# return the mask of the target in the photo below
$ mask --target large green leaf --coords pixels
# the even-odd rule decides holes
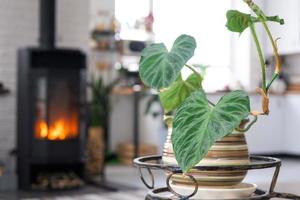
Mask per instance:
[[[226,26],[230,31],[235,32],[241,33],[252,23],[251,19],[251,15],[250,14],[246,14],[236,10],[228,10],[226,14],[227,20]]]
[[[235,91],[224,95],[214,107],[209,104],[206,96],[203,91],[196,91],[189,96],[177,110],[174,120],[173,125],[172,142],[176,159],[179,165],[184,172],[186,172],[204,158],[211,146],[218,140],[232,132],[240,123],[243,119],[249,115],[250,107],[249,98],[245,92],[241,91]]]
[[[176,39],[170,52],[168,52],[166,46],[162,43],[152,45],[146,48],[142,52],[140,62],[140,68],[139,72],[142,80],[146,85],[156,89],[160,89],[169,87],[176,79],[185,63],[194,55],[194,51],[196,47],[196,43],[194,38],[190,36],[186,35],[181,35]]]
[[[175,109],[193,92],[201,88],[202,77],[193,73],[184,81],[180,74],[179,76],[175,82],[167,89],[161,92],[159,95],[161,103],[165,111],[165,113],[167,113]]]

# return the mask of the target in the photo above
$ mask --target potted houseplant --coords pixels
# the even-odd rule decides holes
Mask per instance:
[[[86,171],[88,175],[96,175],[102,173],[104,163],[105,155],[104,133],[105,119],[106,119],[107,103],[106,104],[108,94],[106,88],[103,83],[102,79],[95,79],[93,77],[90,86],[92,95],[92,99],[90,105],[90,126],[88,131],[87,148],[87,154]]]
[[[251,111],[249,98],[246,92],[241,90],[229,92],[223,96],[216,104],[210,101],[203,90],[201,84],[203,78],[196,68],[186,63],[193,56],[196,45],[194,38],[188,35],[181,35],[175,41],[169,52],[163,43],[153,44],[143,50],[140,61],[140,76],[145,85],[157,90],[165,113],[165,120],[169,128],[169,132],[164,149],[163,161],[172,164],[178,164],[184,173],[191,173],[197,181],[199,186],[204,185],[217,185],[221,186],[236,185],[242,181],[247,171],[213,172],[202,172],[191,169],[197,165],[225,165],[240,164],[249,162],[248,152],[244,134],[256,121],[259,115],[269,115],[269,89],[273,81],[279,76],[280,70],[280,59],[276,43],[268,27],[267,22],[273,22],[281,24],[285,22],[277,16],[266,16],[262,10],[251,0],[243,0],[250,8],[253,11],[254,15],[243,13],[236,10],[229,10],[226,15],[227,19],[227,27],[229,31],[241,33],[249,27],[257,50],[261,68],[262,85],[257,91],[262,95],[262,111]],[[256,23],[261,23],[272,45],[276,64],[274,73],[269,82],[267,82],[265,61],[255,28]],[[187,177],[183,175],[173,176],[172,181],[181,184],[188,184],[192,181]],[[181,71],[183,67],[189,68],[193,72],[186,80],[182,80]]]

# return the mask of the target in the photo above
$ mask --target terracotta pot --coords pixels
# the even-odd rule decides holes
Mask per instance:
[[[244,133],[235,131],[227,136],[226,136],[220,140],[215,143],[210,149],[208,153],[205,158],[200,161],[196,166],[217,165],[235,165],[246,164],[250,162],[249,157],[248,149]],[[199,186],[232,186],[241,183],[245,177],[247,172],[246,170],[219,171],[208,171],[190,170],[189,174],[193,175],[197,181]],[[166,141],[164,145],[163,156],[163,163],[178,165],[174,155],[171,139],[172,129],[172,118],[168,117],[166,121],[168,128],[168,133]],[[173,183],[182,184],[193,184],[190,178],[179,175],[175,175],[171,178]]]
[[[102,173],[103,169],[103,165],[105,156],[105,152],[104,151],[105,149],[103,137],[103,128],[101,127],[90,127],[88,132],[88,136],[86,149],[87,153],[86,172],[87,174],[92,175],[96,175]]]

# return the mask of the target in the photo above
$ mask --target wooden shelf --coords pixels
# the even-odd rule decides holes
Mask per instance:
[[[94,30],[92,33],[93,37],[114,37],[116,33],[112,31],[108,30],[98,31],[99,30]]]
[[[116,87],[112,90],[112,94],[115,95],[124,96],[128,96],[134,94],[135,92],[132,87]]]
[[[3,163],[0,163],[0,178],[4,173],[4,169],[5,171],[4,164]]]
[[[132,87],[128,86],[117,86],[113,88],[112,93],[114,95],[120,95],[127,96],[132,95],[139,92],[143,92],[144,93],[149,91],[150,92],[150,90],[149,90],[143,85],[136,85]]]

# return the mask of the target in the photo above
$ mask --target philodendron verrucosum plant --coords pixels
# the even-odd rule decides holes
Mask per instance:
[[[262,97],[262,111],[250,111],[250,101],[246,92],[240,90],[227,93],[215,104],[211,103],[203,90],[201,85],[202,77],[195,67],[187,64],[188,60],[193,56],[196,45],[195,39],[188,35],[181,35],[175,41],[169,52],[163,43],[153,44],[143,50],[140,61],[140,76],[145,85],[158,90],[161,103],[166,114],[175,111],[175,115],[173,123],[172,142],[176,159],[183,172],[186,172],[202,160],[206,155],[211,146],[218,140],[229,134],[235,129],[242,132],[248,130],[256,121],[258,115],[267,115],[269,112],[268,103],[269,105],[268,93],[271,83],[278,77],[280,70],[280,60],[276,43],[272,36],[266,22],[275,22],[281,24],[285,22],[277,16],[266,16],[262,10],[251,0],[243,0],[251,9],[255,15],[243,13],[236,10],[229,10],[226,15],[227,19],[227,29],[233,32],[241,33],[249,27],[256,46],[261,66],[262,82],[262,86],[258,90]],[[276,62],[275,70],[270,82],[266,82],[266,67],[262,49],[257,36],[255,28],[256,23],[261,23],[265,30],[269,38],[272,45]],[[186,80],[182,80],[181,71],[183,67],[189,68],[193,72]],[[251,115],[255,118],[244,129],[239,126],[243,120]]]

